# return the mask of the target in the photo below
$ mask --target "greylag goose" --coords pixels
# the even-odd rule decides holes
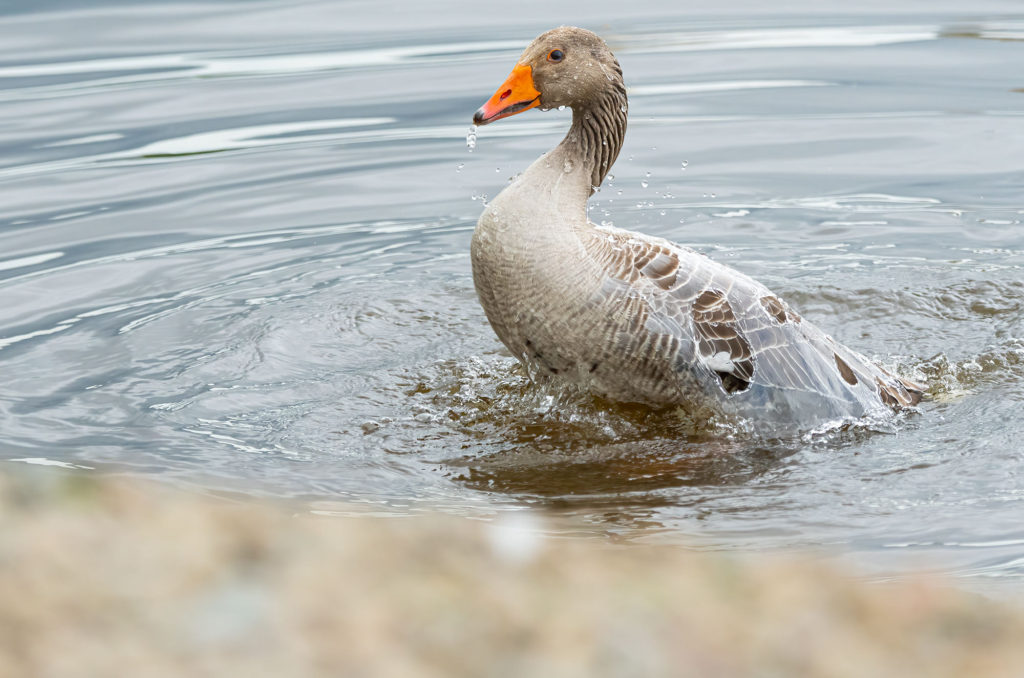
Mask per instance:
[[[805,425],[892,411],[919,403],[924,388],[892,374],[860,354],[834,341],[760,283],[695,251],[660,238],[590,223],[585,204],[609,172],[622,146],[627,123],[627,96],[619,63],[604,41],[592,32],[574,27],[560,27],[540,35],[525,49],[508,78],[472,118],[475,125],[485,125],[533,108],[571,107],[573,124],[560,144],[534,162],[487,205],[473,234],[471,252],[474,283],[482,306],[497,336],[531,373],[569,382],[610,400],[680,407],[690,411],[740,417],[754,421]]]

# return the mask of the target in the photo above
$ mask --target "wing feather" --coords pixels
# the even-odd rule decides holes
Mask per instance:
[[[726,395],[758,392],[757,402],[788,399],[794,403],[815,399],[840,412],[860,413],[881,404],[893,407],[913,405],[920,401],[922,387],[892,375],[858,353],[840,345],[791,309],[784,301],[761,284],[690,249],[662,239],[613,228],[599,227],[592,230],[598,235],[585,243],[589,254],[602,264],[604,273],[645,298],[649,314],[639,331],[672,335],[684,359],[673,361],[674,369],[691,370],[709,377],[708,383],[718,382]]]

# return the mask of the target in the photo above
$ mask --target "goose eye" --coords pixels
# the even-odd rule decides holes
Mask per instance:
[[[548,56],[548,60],[552,62],[559,62],[563,60],[565,56],[563,50],[556,49],[549,52]]]

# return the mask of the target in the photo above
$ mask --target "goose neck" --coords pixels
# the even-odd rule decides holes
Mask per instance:
[[[624,86],[620,82],[606,91],[598,98],[585,106],[574,107],[572,126],[560,145],[569,159],[580,163],[589,177],[591,193],[599,187],[615,162],[623,144],[627,122],[628,105]]]

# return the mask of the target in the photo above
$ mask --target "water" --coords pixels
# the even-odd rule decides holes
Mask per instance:
[[[323,512],[355,510],[400,515],[430,509],[478,517],[527,506],[546,509],[564,534],[740,550],[811,548],[833,553],[880,578],[923,566],[1014,592],[1024,583],[1024,281],[1024,11],[1016,1],[864,3],[830,11],[813,2],[775,6],[658,1],[637,8],[567,2],[503,5],[303,2],[17,2],[0,8],[0,458],[144,474],[182,485],[287,497]],[[866,426],[781,441],[691,432],[664,415],[544,392],[532,387],[492,334],[474,297],[467,246],[482,202],[560,138],[570,112],[530,112],[481,129],[474,153],[467,153],[466,128],[532,37],[557,23],[582,23],[605,34],[622,62],[631,91],[630,131],[613,180],[593,200],[590,218],[683,241],[761,280],[841,341],[932,385],[932,402],[890,426]]]

